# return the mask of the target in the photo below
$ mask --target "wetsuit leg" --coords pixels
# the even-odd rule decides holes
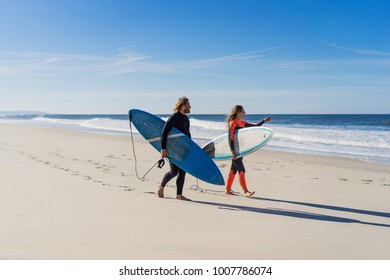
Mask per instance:
[[[165,174],[161,183],[162,188],[163,187],[173,178],[177,175],[178,175],[180,169],[174,164],[170,162],[170,166],[171,170]]]
[[[239,174],[245,174],[245,168],[243,164],[243,158],[239,158],[235,160],[232,160],[231,168],[229,172],[228,177],[226,181],[226,190],[227,192],[231,191],[231,188],[236,174],[239,172]],[[240,182],[241,184],[241,179]]]
[[[243,162],[243,157],[239,158],[235,160],[232,160],[232,168],[231,168],[234,172],[234,174],[236,174],[238,170],[239,174],[240,172],[244,172],[245,174],[245,168]]]
[[[230,192],[231,190],[231,188],[235,178],[235,174],[233,170],[234,169],[230,169],[226,182],[226,187],[225,185],[226,192]]]
[[[176,182],[177,190],[177,195],[182,195],[183,189],[185,178],[186,172],[183,170],[179,168],[178,175]]]
[[[245,172],[240,172],[238,176],[240,185],[242,188],[244,192],[244,193],[248,192],[245,176]]]
[[[184,184],[186,172],[174,164],[170,162],[170,166],[171,170],[165,174],[161,183],[161,187],[165,187],[168,182],[173,178],[176,176],[177,176],[176,182],[177,190],[177,195],[182,195]]]
[[[233,163],[235,167],[238,172],[238,176],[240,185],[245,193],[248,191],[247,188],[245,176],[245,170],[246,172],[243,162],[243,158],[239,158],[237,159],[232,161],[232,165]]]

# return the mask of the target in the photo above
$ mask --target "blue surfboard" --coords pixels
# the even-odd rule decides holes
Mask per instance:
[[[219,169],[210,157],[194,142],[187,136],[174,127],[168,134],[167,149],[169,155],[168,160],[188,173],[199,179],[212,184],[220,185],[224,185],[224,179]],[[129,119],[134,125],[138,131],[157,151],[161,152],[161,134],[166,121],[154,115],[138,109],[131,109],[129,112]]]

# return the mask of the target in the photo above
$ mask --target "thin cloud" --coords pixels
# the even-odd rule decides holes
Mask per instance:
[[[68,59],[64,57],[60,58],[62,57],[57,57],[59,58],[49,58],[41,64],[51,64],[63,61],[65,61]]]
[[[137,52],[131,52],[132,46],[126,47],[119,49],[117,54],[111,56],[83,54],[55,53],[23,52],[0,52],[0,76],[9,77],[43,77],[83,75],[110,76],[129,75],[135,73],[155,73],[180,74],[210,76],[222,76],[229,75],[225,72],[219,73],[211,69],[229,64],[233,67],[237,62],[244,61],[250,61],[264,56],[264,53],[273,51],[279,49],[290,47],[292,45],[285,45],[265,49],[239,53],[202,60],[167,62],[162,63],[158,62],[151,56]],[[387,69],[390,65],[390,59],[370,58],[365,59],[301,60],[288,60],[272,59],[262,60],[257,69],[262,69],[303,70],[329,69],[341,66],[349,67],[354,66],[357,70],[360,66]],[[335,44],[331,44],[332,47],[364,54],[390,56],[390,53],[341,47]],[[202,71],[207,69],[211,71]]]
[[[88,73],[103,74],[117,68],[122,68],[127,65],[132,65],[136,70],[143,71],[142,62],[150,58],[149,56],[133,53],[121,53],[115,56],[103,56],[83,54],[51,53],[17,52],[0,52],[0,75],[5,76],[42,76],[65,75],[76,73]]]
[[[216,67],[222,64],[252,59],[262,57],[261,53],[288,47],[289,46],[281,46],[248,52],[235,54],[203,60],[182,62],[160,63],[154,62],[151,56],[131,51],[134,46],[128,46],[118,49],[118,54],[111,56],[104,56],[84,54],[54,53],[26,52],[0,52],[0,76],[47,76],[70,75],[77,73],[81,73],[103,75],[109,76],[122,75],[139,72],[152,73],[174,73]]]
[[[258,55],[261,53],[289,47],[291,45],[283,45],[285,46],[280,46],[259,50],[248,52],[241,53],[230,55],[202,60],[200,60],[193,63],[196,64],[207,64],[214,63],[227,62],[241,60],[249,60],[255,58],[264,57],[264,55]]]
[[[386,52],[375,50],[365,49],[346,47],[340,46],[336,44],[332,43],[329,43],[329,45],[333,48],[334,48],[338,49],[355,53],[362,55],[366,55],[385,56],[390,56],[390,52]]]

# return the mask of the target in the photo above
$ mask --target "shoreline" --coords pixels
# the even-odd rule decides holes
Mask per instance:
[[[130,136],[108,135],[55,128],[43,128],[1,124],[0,149],[2,176],[0,180],[0,218],[4,222],[0,234],[0,259],[95,259],[169,259],[273,259],[278,260],[333,259],[374,260],[390,258],[390,208],[387,203],[390,192],[390,166],[345,158],[299,154],[266,150],[260,150],[244,158],[249,189],[257,192],[252,198],[223,196],[223,186],[215,186],[199,181],[199,189],[195,191],[190,188],[198,183],[194,177],[187,175],[183,193],[194,202],[186,202],[175,200],[174,180],[167,186],[165,199],[156,198],[155,192],[163,174],[170,169],[166,165],[162,170],[154,167],[143,182],[136,178]],[[139,174],[143,175],[159,158],[159,154],[138,135],[135,139]],[[217,161],[217,165],[225,177],[230,166],[230,161]],[[239,192],[240,188],[236,180],[232,190]]]
[[[325,152],[310,150],[303,150],[296,148],[285,147],[283,148],[275,146],[271,143],[261,150],[269,151],[293,154],[314,156],[335,158],[348,159],[356,160],[372,164],[390,165],[390,162],[388,158],[384,158],[378,159],[378,157],[370,156],[356,155],[349,154],[345,153],[335,153]],[[59,127],[58,124],[44,123],[35,123],[35,124],[28,122],[12,123],[0,122],[0,124],[15,126],[40,128],[53,129],[86,133],[91,133],[100,135],[121,136],[126,137],[130,137],[130,131],[118,130],[113,129],[111,130],[99,128],[85,127],[73,124],[63,124]],[[196,136],[191,139],[195,142],[200,146],[208,142],[213,139],[199,137]],[[143,139],[141,135],[137,132],[133,130],[133,135],[139,139]]]

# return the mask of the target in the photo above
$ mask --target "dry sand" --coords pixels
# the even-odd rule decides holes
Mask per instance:
[[[196,179],[187,174],[184,193],[192,202],[176,201],[174,181],[166,189],[164,199],[156,198],[155,191],[164,173],[168,171],[168,163],[163,169],[153,168],[144,181],[137,180],[134,169],[135,163],[129,136],[106,135],[49,128],[39,128],[0,124],[0,221],[0,259],[51,259],[55,260],[82,259],[140,259],[184,259],[215,259],[323,260],[358,259],[367,260],[390,259],[390,166],[362,162],[356,160],[260,150],[244,159],[249,189],[257,192],[253,198],[223,195],[223,186],[215,186],[200,182],[196,190]],[[140,137],[135,142],[140,176],[159,160],[159,154]],[[230,166],[230,161],[216,162],[225,176]],[[232,190],[241,191],[237,180]]]

